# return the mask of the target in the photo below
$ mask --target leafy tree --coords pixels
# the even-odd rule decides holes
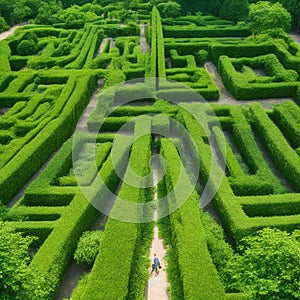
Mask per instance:
[[[74,258],[77,263],[81,265],[85,265],[88,266],[92,265],[95,260],[99,250],[100,240],[102,235],[102,231],[90,231],[92,232],[86,231],[88,232],[84,232],[80,239],[78,243],[77,248],[74,254]]]
[[[5,19],[2,17],[0,17],[0,32],[1,32],[7,29],[8,27],[8,26]]]
[[[62,11],[62,6],[60,1],[53,0],[49,0],[49,2],[42,2],[38,10],[38,14],[35,20],[36,23],[39,24],[47,24],[51,25],[55,22],[57,22],[56,18],[57,14],[57,13]]]
[[[25,2],[26,6],[30,8],[31,10],[31,14],[30,18],[35,18],[37,16],[39,7],[40,7],[41,2],[38,0],[26,0]]]
[[[198,11],[201,11],[202,13],[206,13],[207,1],[208,0],[197,0],[199,1],[191,0],[180,0],[179,3],[180,4],[181,4],[183,12],[186,13],[194,13]]]
[[[279,3],[272,4],[267,1],[260,1],[255,4],[250,4],[249,22],[250,29],[254,35],[259,34],[266,30],[271,29],[282,29],[287,32],[291,26],[291,16],[289,12]]]
[[[300,18],[300,1],[298,0],[270,0],[270,3],[274,3],[279,2],[283,7],[287,9],[287,11],[291,14],[292,20],[292,25],[295,27]]]
[[[218,16],[219,15],[220,7],[222,6],[222,2],[224,1],[221,0],[208,0],[207,3],[206,9],[206,13],[216,15],[214,16]]]
[[[29,19],[29,18],[32,14],[32,12],[31,8],[26,5],[26,0],[21,0],[23,1],[17,1],[14,7],[13,11],[12,16],[14,20],[14,23],[20,23],[25,21]]]
[[[157,4],[157,8],[163,18],[175,18],[180,16],[181,14],[181,5],[175,2],[171,1],[164,3]]]
[[[16,0],[9,1],[5,0],[0,0],[0,16],[4,17],[5,21],[6,19],[7,24],[12,25],[14,24],[13,16],[12,15],[14,7]]]
[[[224,282],[227,287],[228,291],[234,292],[238,291],[251,293],[255,299],[300,299],[300,293],[299,285],[300,271],[300,231],[296,231],[292,234],[276,229],[266,228],[257,233],[257,235],[244,238],[238,246],[240,253],[233,256],[228,262],[222,273],[222,277]]]
[[[229,20],[236,22],[244,20],[248,17],[249,11],[249,4],[247,0],[225,0],[220,10],[219,15],[221,18]]]

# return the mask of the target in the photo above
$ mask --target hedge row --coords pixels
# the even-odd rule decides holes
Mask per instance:
[[[253,125],[269,152],[271,156],[273,161],[277,167],[288,180],[293,187],[296,191],[300,191],[300,184],[299,180],[300,172],[300,158],[296,153],[290,146],[280,131],[270,119],[265,112],[262,107],[258,104],[253,104],[250,108],[251,115],[253,119]]]
[[[218,153],[223,161],[226,161],[226,166],[230,175],[231,176],[237,178],[246,176],[238,161],[232,149],[226,140],[226,139],[222,131],[219,127],[215,126],[212,130],[213,130],[214,136],[216,140]]]
[[[79,159],[79,169],[75,175],[70,176],[63,176],[58,179],[58,185],[63,186],[74,186],[78,185],[77,179],[79,180],[80,186],[89,186],[92,182],[97,174],[97,170],[99,170],[104,162],[107,158],[111,148],[112,143],[109,142],[94,146],[95,148],[91,145],[87,144],[86,154],[83,150],[82,154],[86,155],[86,160],[87,160],[85,164],[81,164],[81,162]],[[76,165],[77,161],[74,161],[72,165]],[[95,164],[97,169],[93,168]],[[76,178],[79,176],[81,178]],[[94,152],[95,153],[89,153]],[[90,160],[87,159],[90,158]]]
[[[245,76],[241,76],[241,73],[236,71],[232,62],[229,57],[225,56],[220,56],[219,61],[218,68],[223,81],[226,87],[238,100],[255,99],[263,99],[276,97],[280,97],[284,98],[289,97],[293,97],[296,93],[298,86],[296,82],[281,82],[259,83],[250,83]]]
[[[282,104],[274,106],[271,116],[272,120],[278,125],[280,129],[294,148],[300,147],[300,109],[296,104],[291,101],[287,101]]]
[[[180,55],[193,55],[202,49],[207,50],[209,49],[209,44],[210,46],[211,41],[204,41],[198,40],[200,41],[194,41],[194,39],[187,39],[187,41],[179,41],[176,39],[164,39],[165,45],[165,51],[167,56],[170,56],[170,53],[172,49],[178,51],[176,52]]]
[[[3,41],[0,44],[0,62],[1,60],[0,72],[4,72],[11,71],[11,69],[8,57],[10,56],[10,49],[7,42]]]
[[[78,193],[73,188],[73,196],[69,206],[61,208],[41,207],[24,207],[25,210],[29,210],[33,213],[37,210],[41,210],[45,212],[52,213],[60,209],[61,215],[53,227],[50,234],[40,246],[29,267],[31,274],[43,289],[43,295],[36,295],[34,290],[30,290],[30,283],[27,287],[28,291],[28,298],[33,299],[49,299],[54,297],[64,271],[68,265],[72,254],[76,246],[77,241],[81,235],[83,231],[87,230],[91,226],[98,214],[97,210],[90,204],[82,194]],[[34,194],[38,194],[42,191],[44,193],[51,193],[52,188],[49,179],[58,173],[62,165],[66,165],[66,161],[69,161],[69,167],[71,164],[70,158],[72,149],[72,141],[70,140],[64,146],[57,156],[51,162],[37,181],[31,185],[28,197],[30,197],[30,193]],[[47,222],[38,222],[32,223],[24,221],[21,223],[15,223],[16,228],[28,234],[39,235],[39,231],[43,229]],[[59,188],[60,195],[68,193],[65,189]],[[21,204],[15,209],[18,210],[22,209]],[[46,205],[48,204],[40,202],[40,205]]]
[[[291,216],[300,214],[299,196],[296,194],[286,194],[284,195],[274,195],[251,197],[242,197],[239,201],[247,215],[250,217],[262,217],[285,216]]]
[[[246,118],[241,108],[236,107],[232,107],[230,111],[230,115],[232,119],[233,128],[232,131],[235,143],[237,146],[243,158],[244,158],[248,165],[252,174],[255,174],[260,180],[265,181],[272,185],[275,193],[280,193],[285,191],[285,188],[281,184],[277,177],[273,174],[265,160],[259,148],[258,147],[251,128],[249,123]]]
[[[81,297],[89,299],[123,299],[127,298],[138,299],[142,298],[144,293],[144,287],[148,276],[147,269],[148,260],[142,257],[150,247],[151,239],[151,231],[152,227],[151,223],[144,225],[119,221],[115,219],[110,218],[107,223],[102,239],[99,252]],[[132,147],[129,162],[133,170],[139,174],[144,176],[149,174],[149,166],[151,138],[150,134],[147,134],[135,141]],[[125,180],[118,195],[120,199],[132,202],[144,202],[152,199],[152,193],[146,193],[141,189],[132,186],[126,183],[130,174],[128,170],[125,175]],[[121,210],[125,217],[135,212],[123,211],[122,205],[117,198],[115,203],[112,209],[112,213],[116,213]],[[145,120],[143,124],[146,132],[150,132],[150,122]]]
[[[233,60],[233,64],[236,70],[242,70],[242,68],[246,66],[252,69],[261,69],[265,72],[267,77],[271,77],[269,82],[281,82],[279,81],[288,82],[294,82],[298,80],[299,74],[294,70],[286,70],[282,64],[280,63],[275,54],[268,54],[260,56],[253,58],[241,58]],[[264,76],[254,76],[254,71],[252,77],[248,78],[247,79],[249,83],[256,82],[260,82],[259,78]]]
[[[99,29],[99,26],[87,25],[83,30],[73,31],[73,30],[67,35],[67,31],[56,29],[61,33],[57,39],[50,38],[46,39],[45,38],[39,42],[44,48],[41,54],[35,57],[33,56],[29,57],[27,64],[31,68],[38,69],[51,68],[55,66],[79,69],[84,65],[89,65],[93,58],[95,52],[98,48],[103,36],[103,31]],[[10,59],[10,63],[13,69],[17,70],[23,67],[26,63],[23,57],[13,56]]]
[[[209,74],[206,69],[202,68],[186,68],[184,69],[171,69],[167,70],[167,78],[177,82],[181,82],[192,89],[199,94],[208,101],[218,100],[220,94],[218,88],[215,83],[211,78]],[[185,94],[186,92],[182,88],[182,84],[178,86],[178,90],[176,90],[176,86],[174,86],[174,90],[170,89],[171,83],[168,83],[166,86],[171,91],[160,90],[158,93],[158,97],[163,98],[164,93],[168,93],[173,92],[175,95],[178,91],[180,93],[179,89],[183,90],[182,93]],[[189,101],[193,101],[183,96],[182,100],[186,99]],[[200,97],[199,95],[196,101],[199,101]],[[161,85],[162,89],[165,85]],[[194,60],[193,56],[189,58],[193,58],[193,62]],[[172,85],[176,84],[172,82]]]
[[[158,61],[157,54],[157,25],[159,13],[155,6],[153,7],[151,15],[151,23],[149,27],[148,32],[149,38],[148,38],[151,45],[150,59],[148,68],[147,77],[151,77],[154,78],[158,77],[158,72],[157,59]]]
[[[235,243],[247,235],[255,233],[256,231],[265,227],[275,227],[291,231],[299,226],[299,215],[279,216],[275,216],[271,218],[255,217],[248,217],[242,205],[245,200],[249,203],[266,196],[236,197],[233,192],[226,177],[223,177],[220,185],[216,185],[218,181],[218,176],[222,176],[219,172],[219,166],[212,162],[210,147],[204,143],[203,139],[198,133],[198,128],[192,117],[187,115],[185,119],[185,125],[193,141],[193,144],[198,154],[200,165],[200,176],[201,182],[208,185],[208,195],[216,191],[215,197],[213,199],[213,203],[221,218],[228,235],[233,237]],[[233,123],[237,123],[238,119],[243,121],[233,131],[241,137],[237,145],[245,146],[245,150],[249,148],[249,155],[253,152],[254,156],[258,157],[258,162],[265,166],[266,164],[257,148],[253,148],[251,144],[255,144],[250,127],[240,108],[232,107],[230,113],[234,118]],[[278,182],[274,184],[271,180],[271,182],[277,189],[279,193],[285,191],[275,176],[268,169],[257,171],[256,177],[259,179],[258,175],[268,171],[269,174],[264,175],[260,175],[263,180],[270,178],[270,174]],[[285,204],[289,199],[289,195],[282,195],[285,199]],[[187,144],[191,141],[184,139]],[[234,295],[227,296],[234,299]],[[268,199],[276,196],[272,195]],[[243,154],[242,148],[239,149]]]
[[[53,107],[51,114],[42,120],[37,127],[32,130],[32,133],[35,133],[34,138],[20,149],[10,161],[2,168],[0,176],[0,198],[4,203],[8,203],[13,196],[39,168],[50,155],[72,134],[77,122],[91,95],[96,83],[96,76],[83,75],[74,74],[69,79],[59,96]]]
[[[69,206],[60,208],[44,207],[25,207],[31,202],[24,198],[19,204],[19,206],[11,210],[10,214],[18,217],[22,216],[21,210],[29,215],[37,215],[37,211],[41,212],[39,216],[43,213],[47,220],[47,214],[53,217],[60,213],[61,215],[60,219],[54,222],[32,222],[26,221],[13,223],[16,229],[31,235],[38,235],[40,239],[38,246],[40,246],[29,267],[32,275],[43,289],[43,295],[37,295],[34,290],[30,290],[30,283],[26,286],[29,299],[48,299],[53,298],[58,287],[63,273],[70,261],[71,256],[76,246],[77,241],[82,233],[90,227],[99,213],[87,200],[80,192],[77,188],[64,188],[50,186],[72,166],[72,140],[69,140],[50,163],[45,170],[31,186],[27,190],[25,195],[27,199],[38,198],[40,206],[48,206],[48,203],[43,201],[44,195],[53,195],[57,205],[60,206],[58,195],[62,197],[70,195],[72,196]],[[104,187],[105,186],[114,191],[119,183],[119,179],[116,173],[110,157],[103,165],[100,171],[100,175],[104,180],[104,184],[100,185],[96,181],[90,192],[90,196],[96,197],[97,201],[102,201],[107,202],[107,196]],[[124,160],[124,152],[118,152],[115,157],[115,167],[122,165]],[[90,142],[84,135],[83,139],[76,140],[75,149],[80,151],[85,142]]]
[[[157,57],[158,77],[161,78],[166,78],[165,63],[165,53],[164,46],[163,31],[161,22],[161,18],[159,13],[157,10],[157,21],[156,25],[157,35]]]
[[[195,58],[191,55],[179,56],[177,50],[175,49],[171,49],[170,51],[170,55],[172,62],[172,67],[177,68],[186,68],[193,69],[197,67],[196,65]]]
[[[212,26],[207,26],[203,28],[200,27],[192,28],[180,26],[163,26],[163,32],[165,37],[180,38],[184,37],[188,38],[211,37],[246,37],[251,34],[248,28],[244,27],[234,26],[214,26],[210,25]]]
[[[213,264],[207,246],[205,233],[200,220],[199,199],[195,191],[177,210],[169,215],[171,242],[171,246],[176,248],[177,260],[179,273],[176,277],[179,276],[183,286],[182,296],[186,299],[198,299],[221,298],[225,297],[224,289],[221,283],[214,265]],[[185,190],[191,183],[178,155],[177,151],[173,144],[168,140],[162,138],[161,143],[161,153],[166,160],[167,168],[165,181],[167,194],[170,194],[176,186],[179,176],[184,179],[185,185],[180,186]],[[177,190],[173,199],[169,199],[170,203],[175,204],[182,200],[179,195],[185,195]],[[171,281],[171,297],[173,289]],[[190,246],[192,243],[193,247]]]

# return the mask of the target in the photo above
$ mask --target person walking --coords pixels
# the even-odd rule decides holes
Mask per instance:
[[[159,273],[159,269],[161,268],[160,261],[156,255],[157,254],[154,254],[154,258],[153,261],[151,274],[152,274],[154,270],[155,271],[156,277]]]

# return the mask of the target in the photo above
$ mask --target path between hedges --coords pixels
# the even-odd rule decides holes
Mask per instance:
[[[146,24],[140,24],[140,46],[142,53],[146,53],[149,52],[150,49],[150,45],[149,45],[147,40],[145,36],[145,32],[148,25]]]
[[[95,54],[94,58],[98,56],[101,52],[102,53],[103,50],[105,46],[109,39],[110,41],[110,49],[114,47],[115,47],[115,40],[113,38],[107,37],[105,38],[103,38],[103,39],[96,54]]]
[[[159,238],[158,233],[158,227],[159,226],[155,225],[154,230],[154,236],[150,250],[149,258],[151,259],[151,265],[152,265],[154,254],[155,253],[160,260],[162,268],[157,276],[154,273],[150,275],[146,289],[145,294],[145,298],[148,300],[169,300],[168,292],[167,291],[169,284],[167,281],[166,266],[166,259],[165,261],[166,254],[166,250],[163,244],[163,240]],[[157,170],[154,167],[153,174],[154,182],[154,186],[157,186],[158,178]],[[157,208],[154,213],[154,221],[157,221]],[[157,192],[155,192],[154,197],[154,201],[157,201]],[[151,272],[151,266],[147,271]]]

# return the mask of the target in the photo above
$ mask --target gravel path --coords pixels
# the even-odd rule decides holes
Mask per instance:
[[[150,48],[150,47],[147,40],[145,36],[145,32],[148,25],[146,24],[140,24],[140,47],[142,52],[145,53],[149,52]]]
[[[165,258],[166,254],[166,250],[163,244],[163,240],[159,238],[158,233],[158,227],[159,226],[155,225],[154,230],[154,236],[150,250],[149,258],[151,259],[151,265],[153,261],[154,254],[156,254],[160,261],[162,267],[159,272],[160,273],[156,276],[153,272],[150,276],[146,290],[146,300],[168,300],[170,299],[168,295],[167,291],[169,284],[167,281],[166,266],[166,262]],[[157,170],[154,169],[153,173],[154,183],[155,187],[157,185],[158,177]],[[157,209],[154,213],[154,220],[157,221]],[[154,197],[154,201],[158,200],[157,199],[157,192],[155,192]],[[151,266],[149,269],[149,274],[151,271]]]
[[[115,46],[115,42],[113,38],[111,38],[107,37],[103,39],[98,50],[94,56],[94,58],[98,56],[101,52],[102,53],[103,50],[105,46],[109,39],[110,41],[110,49],[114,47]]]

